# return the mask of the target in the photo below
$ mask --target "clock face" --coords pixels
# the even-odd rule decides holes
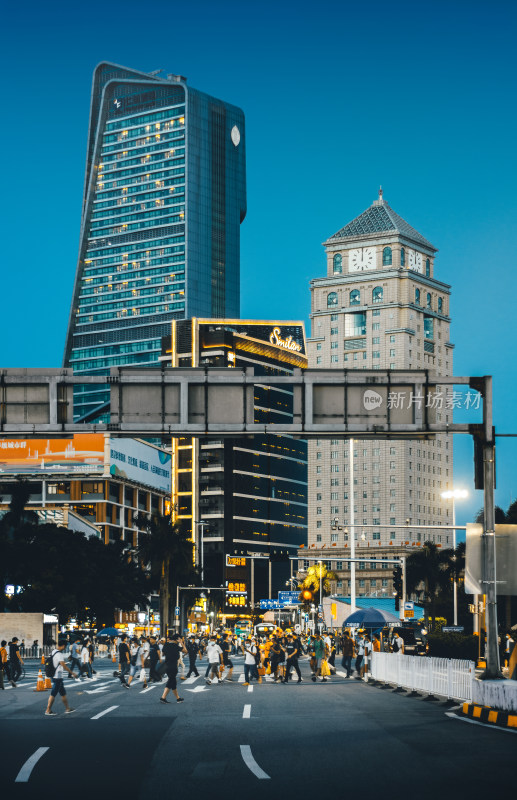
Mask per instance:
[[[407,259],[408,269],[415,269],[415,251],[410,249],[408,249],[407,254]]]
[[[373,248],[369,247],[351,249],[349,259],[349,272],[360,271],[368,269],[373,269],[375,266],[375,252]]]
[[[422,272],[422,267],[423,265],[422,254],[417,252],[415,254],[415,267],[418,272]]]

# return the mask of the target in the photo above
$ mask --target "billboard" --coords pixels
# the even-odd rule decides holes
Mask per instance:
[[[111,475],[127,478],[164,492],[171,492],[171,453],[138,440],[130,439],[117,439],[111,438],[109,442],[109,470]]]
[[[0,474],[19,474],[92,473],[102,473],[104,469],[105,449],[104,434],[76,434],[66,439],[3,439],[0,443]]]

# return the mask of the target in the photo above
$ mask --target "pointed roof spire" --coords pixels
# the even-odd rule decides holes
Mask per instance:
[[[380,234],[391,234],[398,233],[416,244],[427,248],[435,252],[437,251],[435,247],[417,231],[409,225],[406,221],[393,211],[384,199],[382,187],[380,185],[378,198],[374,201],[370,207],[328,239],[326,243],[331,244],[339,240],[354,239],[365,237],[376,237]]]

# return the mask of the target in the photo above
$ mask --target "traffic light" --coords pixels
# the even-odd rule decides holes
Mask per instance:
[[[300,600],[303,602],[308,603],[312,602],[313,598],[314,598],[314,594],[311,590],[307,589],[303,589],[300,595]]]
[[[402,596],[403,587],[402,578],[402,569],[399,565],[393,568],[393,591],[395,598],[395,610],[399,611],[400,607],[400,600]]]

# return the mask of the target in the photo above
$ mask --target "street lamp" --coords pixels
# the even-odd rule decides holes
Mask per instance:
[[[452,517],[453,539],[453,549],[454,553],[453,558],[456,563],[456,538],[455,515],[455,501],[458,499],[464,499],[469,496],[467,490],[456,489],[442,492],[440,496],[444,499],[448,499],[452,500]],[[457,615],[457,590],[456,569],[455,571],[453,585],[453,598],[454,620],[454,626],[457,626],[458,622]]]

